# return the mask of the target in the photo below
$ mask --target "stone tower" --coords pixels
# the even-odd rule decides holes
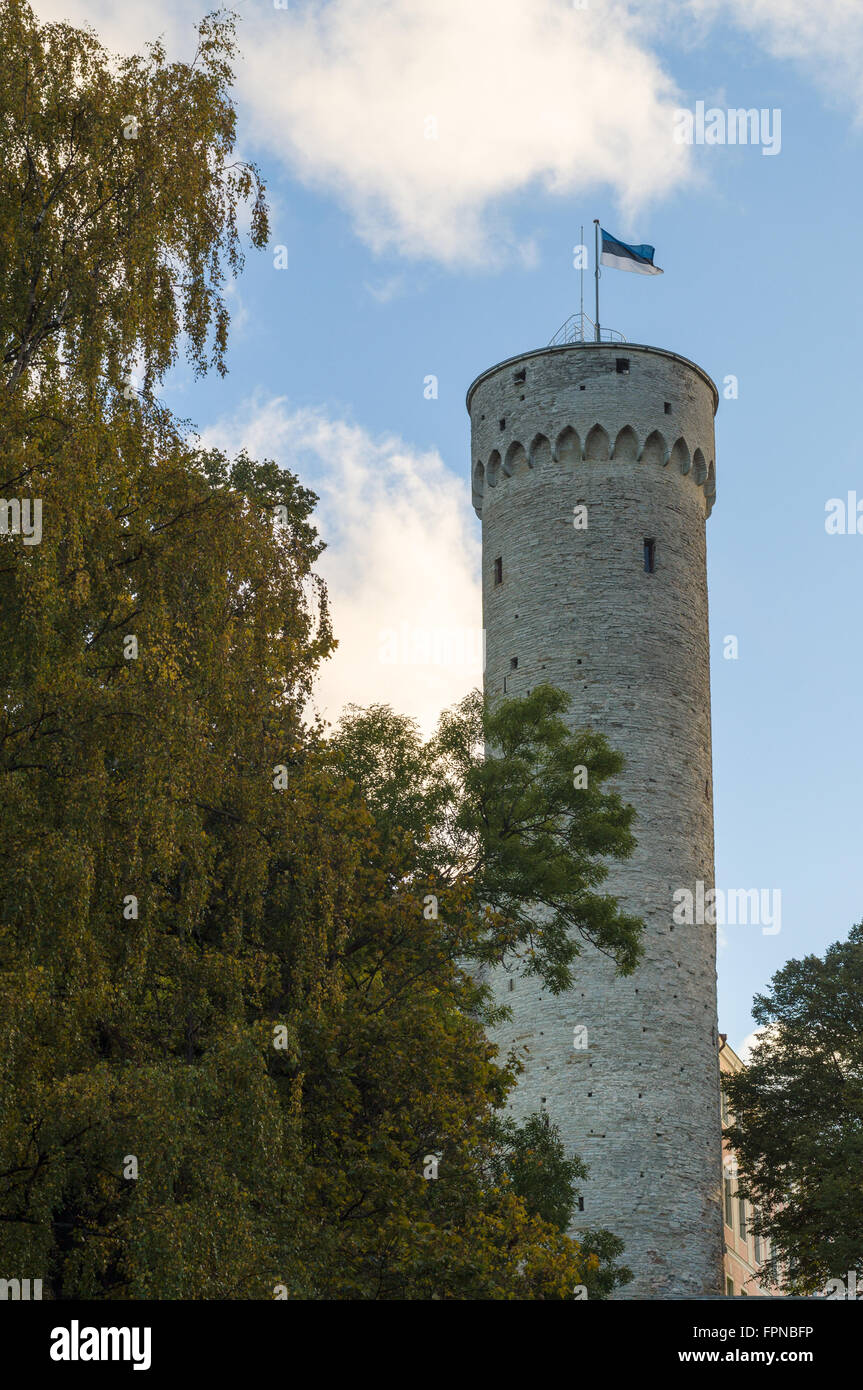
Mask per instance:
[[[634,1279],[618,1296],[629,1298],[682,1298],[722,1291],[721,1148],[714,927],[673,924],[674,890],[713,887],[714,863],[705,523],[715,498],[714,417],[719,397],[713,381],[694,363],[670,351],[624,343],[578,342],[521,354],[483,372],[470,387],[473,503],[482,521],[483,620],[486,633],[486,691],[520,696],[544,681],[571,695],[570,724],[599,730],[627,760],[616,789],[635,807],[637,849],[630,860],[614,865],[604,887],[646,922],[643,961],[630,978],[618,978],[607,959],[588,946],[576,964],[574,989],[554,998],[538,982],[496,972],[491,984],[513,1018],[493,1035],[504,1054],[514,1046],[525,1067],[512,1106],[517,1116],[545,1109],[591,1170],[574,1227],[605,1227],[622,1237]],[[587,529],[574,529],[574,507],[587,507]]]

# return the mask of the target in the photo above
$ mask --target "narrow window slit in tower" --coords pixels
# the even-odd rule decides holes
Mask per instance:
[[[494,561],[494,584],[497,585],[501,584],[503,579],[502,564],[502,557],[497,557]]]
[[[629,374],[630,366],[630,360],[625,358],[616,358],[616,370],[617,374]]]
[[[510,658],[510,669],[513,670],[517,669],[518,665],[518,656]]]
[[[578,1199],[578,1210],[583,1213],[584,1210],[584,1198],[580,1196]]]
[[[506,426],[506,421],[505,417],[499,420],[499,426],[501,430],[504,430]]]
[[[644,541],[644,570],[648,573],[655,573],[655,540],[647,537]]]
[[[514,979],[510,978],[508,985],[509,992],[514,992],[514,983],[515,985]]]
[[[669,416],[672,412],[671,402],[664,402],[664,413]]]

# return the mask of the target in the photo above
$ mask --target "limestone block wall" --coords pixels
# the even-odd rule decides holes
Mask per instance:
[[[680,887],[713,886],[714,861],[705,522],[715,498],[714,385],[696,365],[672,353],[630,344],[576,344],[523,354],[483,373],[470,388],[473,502],[482,520],[486,687],[493,695],[522,694],[547,681],[570,693],[572,727],[593,726],[626,756],[618,790],[636,809],[637,850],[631,860],[612,868],[606,887],[646,920],[645,957],[633,977],[620,979],[606,958],[586,946],[570,993],[555,998],[531,982],[496,972],[493,985],[513,1014],[493,1038],[505,1052],[513,1045],[526,1066],[513,1106],[518,1115],[546,1109],[591,1170],[575,1225],[607,1227],[622,1236],[635,1278],[623,1297],[667,1298],[722,1291],[721,1150],[714,927],[673,925],[673,892]],[[587,530],[574,529],[573,508],[587,506]],[[654,572],[645,570],[645,541],[654,542]]]

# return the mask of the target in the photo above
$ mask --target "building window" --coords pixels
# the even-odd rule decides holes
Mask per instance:
[[[644,539],[644,572],[651,573],[655,572],[656,548],[655,539]]]
[[[625,358],[616,358],[616,370],[617,374],[629,374],[630,366],[630,360]]]
[[[739,1230],[741,1237],[745,1239],[747,1233],[746,1210],[746,1201],[742,1196],[738,1198],[739,1220]]]
[[[733,1280],[730,1276],[726,1276],[726,1295],[730,1297],[734,1297],[734,1285]]]
[[[721,1090],[721,1117],[723,1125],[728,1125],[730,1122],[729,1118],[728,1099],[724,1087]]]
[[[763,1255],[761,1237],[757,1234],[753,1236],[754,1256],[754,1260],[757,1265],[761,1265]]]
[[[724,1177],[724,1193],[725,1223],[733,1229],[733,1187],[731,1174],[726,1170]]]
[[[494,585],[501,585],[503,577],[502,568],[502,557],[497,557],[494,561]]]

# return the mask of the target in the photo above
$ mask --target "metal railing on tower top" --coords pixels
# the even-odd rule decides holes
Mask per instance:
[[[548,346],[556,346],[579,342],[591,342],[596,341],[596,326],[586,313],[580,312],[570,316],[550,340]],[[616,330],[600,328],[600,342],[627,342],[625,336]]]

